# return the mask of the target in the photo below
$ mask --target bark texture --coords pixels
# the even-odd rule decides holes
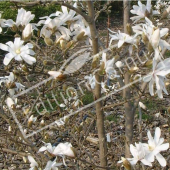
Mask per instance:
[[[96,107],[97,125],[98,134],[99,140],[100,160],[100,164],[102,167],[106,167],[107,165],[107,148],[105,132],[104,121],[104,116],[102,108],[102,102],[100,101],[101,102],[97,102],[95,107]],[[89,17],[91,18],[89,22],[88,21],[92,38],[92,43],[93,53],[94,55],[98,53],[99,51],[98,39],[97,32],[94,19],[94,9],[93,2],[91,1],[87,1],[88,11]],[[95,77],[96,78],[96,82],[100,82],[98,83],[96,83],[95,88],[94,97],[95,95],[95,100],[101,98],[101,83],[100,85],[101,80],[101,76],[96,72]]]

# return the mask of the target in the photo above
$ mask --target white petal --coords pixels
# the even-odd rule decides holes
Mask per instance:
[[[160,151],[164,151],[168,149],[169,147],[169,143],[164,143],[166,144],[163,144],[157,147],[156,149],[158,149]]]
[[[118,44],[118,48],[119,48],[124,44],[124,40],[119,40]]]
[[[149,82],[151,80],[152,76],[153,75],[150,74],[146,75],[143,79],[144,82]]]
[[[154,88],[153,90],[154,86],[153,88],[154,82],[152,79],[149,83],[149,91],[152,97],[154,94]]]
[[[8,97],[6,100],[7,105],[10,109],[14,104],[14,100],[13,102],[12,98]]]
[[[160,36],[162,37],[166,34],[168,33],[169,29],[167,28],[162,28],[160,31]]]
[[[149,160],[143,159],[140,161],[145,165],[152,166],[151,162],[147,161]]]
[[[39,152],[43,152],[48,149],[46,148],[48,147],[43,146],[38,150],[38,154]]]
[[[165,167],[166,165],[166,161],[164,157],[159,153],[156,155],[156,158],[162,167]]]
[[[155,156],[153,152],[151,152],[145,156],[145,159],[149,162],[154,162],[154,158]]]
[[[55,78],[56,78],[61,75],[62,75],[62,73],[58,71],[49,71],[48,74],[49,74]]]
[[[9,47],[7,45],[0,43],[0,49],[5,50],[3,51],[8,51]]]
[[[27,63],[31,65],[36,62],[36,59],[33,57],[29,55],[26,54],[22,56],[23,60]]]
[[[155,131],[154,142],[155,140],[156,144],[158,143],[160,138],[161,132],[160,128],[158,126]]]

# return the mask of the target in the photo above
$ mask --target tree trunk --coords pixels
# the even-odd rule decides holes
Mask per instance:
[[[130,147],[129,147],[132,142],[133,134],[133,129],[134,115],[134,111],[133,106],[129,100],[131,98],[130,87],[128,87],[123,90],[123,96],[125,100],[127,100],[128,102],[124,104],[125,112],[125,138],[126,136],[125,143],[125,157],[130,157]],[[125,0],[123,1],[124,11],[123,23],[124,25],[124,32],[127,33],[127,29],[126,27],[129,22],[130,3],[130,0]],[[124,81],[125,85],[129,84],[130,82],[130,75],[128,71],[127,71],[124,76]]]
[[[130,0],[124,0],[123,3],[123,10],[124,8],[123,15],[123,20],[124,32],[127,33],[127,31],[126,26],[128,22],[129,24],[129,20],[130,16],[129,18],[130,8]]]
[[[97,102],[95,107],[96,107],[97,125],[98,134],[99,140],[100,160],[100,164],[102,167],[106,167],[107,165],[107,149],[106,138],[104,124],[104,116],[102,108],[102,102],[100,101],[101,102]],[[92,39],[92,43],[93,53],[94,55],[98,53],[99,51],[98,45],[98,41],[97,32],[94,19],[94,9],[93,2],[91,1],[87,1],[88,9],[88,13],[90,18],[89,25]],[[96,82],[100,82],[95,84],[95,90],[94,94],[95,100],[101,98],[101,76],[97,73],[95,74]]]

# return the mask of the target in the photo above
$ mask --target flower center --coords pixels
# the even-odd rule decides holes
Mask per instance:
[[[20,48],[15,51],[17,53],[15,54],[20,54],[21,53]]]
[[[155,147],[153,146],[149,146],[149,150],[152,151],[153,151]]]

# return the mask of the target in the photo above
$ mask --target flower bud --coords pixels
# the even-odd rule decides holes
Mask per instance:
[[[31,127],[33,122],[35,122],[37,119],[37,117],[34,117],[32,114],[31,116],[28,120],[28,127]]]
[[[61,38],[60,43],[61,49],[64,50],[66,49],[66,40],[62,39]]]
[[[27,133],[27,129],[24,129],[24,133],[26,134]]]
[[[148,50],[150,54],[154,51],[152,44],[149,42],[148,45]]]
[[[145,62],[144,66],[151,68],[150,67],[152,66],[153,60],[149,60]]]
[[[144,34],[146,33],[142,33],[142,40],[145,45],[149,42],[148,37]]]
[[[13,98],[8,97],[6,100],[7,106],[13,110],[15,110],[15,104],[13,100],[11,99]]]
[[[133,35],[133,30],[130,24],[128,22],[126,26],[127,32],[129,35]]]
[[[12,130],[10,125],[8,128],[9,133],[10,132],[12,131]]]
[[[24,163],[28,163],[28,159],[25,157],[23,157],[23,159]]]
[[[151,39],[151,43],[154,49],[157,48],[160,40],[160,31],[161,30],[157,29],[153,32]]]
[[[46,45],[51,46],[53,45],[53,40],[49,38],[44,38],[44,40],[46,44]]]
[[[16,32],[17,32],[18,29],[16,25],[14,25],[11,27],[11,31]]]
[[[44,120],[41,120],[40,125],[42,127],[44,127],[45,123]]]
[[[123,166],[124,166],[126,170],[131,170],[132,168],[130,163],[126,158],[122,157],[121,158],[123,162]]]
[[[39,38],[40,36],[40,30],[38,28],[37,35]]]
[[[77,37],[77,41],[80,41],[84,39],[85,32],[84,31],[80,33]]]
[[[70,41],[69,41],[66,46],[66,48],[70,48],[75,42],[74,40]]]
[[[29,71],[26,65],[24,65],[26,64],[22,65],[22,70],[25,72],[29,72]]]
[[[63,74],[59,71],[49,71],[48,74],[49,74],[55,78],[57,80],[64,80],[66,77],[67,76]]]
[[[103,62],[100,64],[99,73],[101,75],[105,74],[105,70],[104,72],[105,67],[105,63]]]
[[[131,67],[129,70],[130,73],[133,73],[137,71],[138,69],[139,71],[139,68],[135,66],[136,67]]]
[[[43,65],[53,65],[55,63],[49,60],[44,60],[43,63]]]
[[[32,35],[33,29],[32,28],[32,24],[27,24],[22,33],[22,38],[25,42],[26,41],[30,40]]]

